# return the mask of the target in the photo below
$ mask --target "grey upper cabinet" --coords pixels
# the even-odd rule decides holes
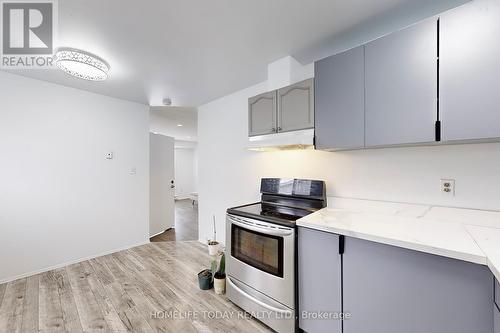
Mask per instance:
[[[490,270],[485,266],[358,239],[346,238],[343,259],[343,310],[352,314],[351,318],[344,321],[344,333],[368,332],[373,333],[429,333],[460,332],[489,333],[493,332],[493,279]]]
[[[495,282],[495,295],[494,314],[494,333],[500,333],[500,284],[497,279]]]
[[[341,312],[341,256],[339,253],[339,236],[337,235],[300,227],[298,230],[298,289],[299,309],[300,313],[337,312]],[[326,320],[321,320],[309,318],[305,316],[299,316],[299,327],[307,333],[341,333],[341,320],[332,319]]]
[[[500,333],[500,310],[499,308],[495,306],[494,311],[494,333]]]
[[[249,136],[261,135],[275,133],[277,126],[277,99],[276,90],[258,95],[248,99],[249,131]]]
[[[500,33],[500,2],[496,0],[483,0],[472,2],[445,13],[440,18],[440,108],[442,127],[442,140],[458,140],[500,138],[500,132],[500,44],[498,40]]]
[[[277,94],[278,98],[278,131],[282,132],[313,128],[314,126],[314,85],[312,79],[306,80],[278,90]]]
[[[496,304],[499,308],[500,310],[500,284],[498,280],[495,280],[495,302]]]
[[[422,143],[435,141],[435,123],[437,119],[437,19],[430,19],[422,22],[369,43],[365,46],[366,132],[366,146],[377,146]]]
[[[364,121],[365,114],[364,85],[365,76],[364,69],[364,45],[321,60],[315,63],[315,124],[316,148],[330,150],[356,148],[364,147],[365,134]]]

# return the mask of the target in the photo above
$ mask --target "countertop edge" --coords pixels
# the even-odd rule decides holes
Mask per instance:
[[[363,233],[353,232],[348,230],[332,227],[324,227],[319,225],[298,220],[296,223],[297,226],[335,234],[341,235],[374,242],[382,244],[389,245],[411,250],[445,257],[487,266],[493,271],[490,265],[490,263],[486,255],[480,256],[473,254],[434,247],[386,237]]]
[[[497,269],[493,263],[488,259],[487,261],[487,265],[490,270],[496,279],[496,280],[500,282],[500,273],[499,269]]]

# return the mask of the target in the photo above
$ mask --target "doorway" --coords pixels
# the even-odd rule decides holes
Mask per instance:
[[[175,200],[175,227],[155,236],[150,239],[151,242],[180,241],[193,240],[198,240],[198,212],[197,205],[190,199]]]
[[[152,234],[151,242],[175,241],[198,240],[198,198],[196,190],[197,186],[197,155],[196,146],[174,141],[174,155],[173,159],[174,171],[174,196],[175,200],[174,209],[175,211],[173,224],[163,232]],[[169,164],[169,171],[171,165]],[[169,201],[173,199],[169,198]]]
[[[167,155],[169,160],[168,171],[161,171],[169,174],[170,179],[175,181],[169,185],[175,186],[169,191],[168,203],[159,201],[160,208],[166,215],[166,210],[169,209],[168,221],[163,223],[161,228],[155,229],[156,233],[151,233],[150,241],[194,240],[198,240],[198,205],[197,182],[197,109],[188,107],[158,106],[151,106],[150,111],[150,129],[152,136],[169,137],[170,142]],[[164,147],[161,153],[166,153]],[[152,197],[152,203],[156,200]],[[163,187],[167,186],[163,183]]]

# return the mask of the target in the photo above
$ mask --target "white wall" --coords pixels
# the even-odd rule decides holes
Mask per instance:
[[[148,151],[149,126],[147,106],[133,103],[6,73],[0,73],[0,281],[121,248],[148,241],[149,182]],[[109,151],[114,151],[114,160],[107,160],[104,155]],[[134,167],[137,174],[130,173]]]
[[[156,106],[154,107],[150,107],[150,132],[156,133],[173,137],[178,141],[195,144],[197,140],[197,108],[191,107]],[[179,123],[183,126],[178,126]]]
[[[342,152],[302,151],[254,152],[244,149],[247,140],[247,98],[270,89],[279,78],[271,77],[266,81],[199,107],[198,129],[199,173],[199,239],[204,242],[212,232],[212,214],[216,214],[218,234],[224,237],[225,211],[228,207],[259,201],[259,181],[261,177],[287,177],[321,179],[326,181],[328,196],[334,196],[474,208],[500,210],[500,143],[429,147],[379,149]],[[456,196],[450,199],[442,195],[439,189],[441,178],[456,178]],[[269,70],[271,76],[294,77],[284,73]],[[310,65],[301,70],[303,74],[313,75]],[[292,78],[297,81],[304,77]]]
[[[176,148],[175,151],[175,194],[176,198],[180,199],[184,199],[189,197],[192,193],[197,191],[197,181],[196,176],[197,172],[196,165],[196,149],[190,148]]]

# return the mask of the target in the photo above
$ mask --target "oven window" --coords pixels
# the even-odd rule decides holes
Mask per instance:
[[[278,236],[266,235],[266,234],[248,230],[233,224],[231,229],[232,237],[231,252],[232,256],[258,269],[276,276],[283,277],[283,238]]]

